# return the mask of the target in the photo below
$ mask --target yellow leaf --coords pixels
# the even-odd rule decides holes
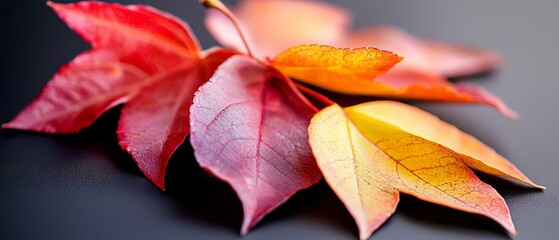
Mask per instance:
[[[327,182],[342,201],[355,219],[360,230],[360,238],[366,239],[394,212],[399,199],[399,192],[410,194],[421,199],[471,213],[484,215],[496,221],[512,234],[516,232],[507,206],[502,197],[490,186],[482,182],[463,162],[464,156],[448,148],[436,143],[403,131],[397,127],[380,119],[369,116],[358,107],[342,109],[337,104],[324,109],[315,115],[309,127],[309,141],[318,164]]]
[[[462,155],[462,161],[468,166],[475,169],[489,174],[511,178],[530,185],[537,188],[546,188],[532,182],[510,162],[491,148],[486,145],[472,136],[459,130],[458,128],[443,121],[431,114],[415,107],[395,101],[375,101],[350,107],[353,111],[358,111],[365,115],[391,124],[409,133],[440,144]]]

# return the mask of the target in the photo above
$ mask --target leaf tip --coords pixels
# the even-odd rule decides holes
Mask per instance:
[[[542,191],[547,189],[545,186],[539,185],[535,183],[531,182],[528,183],[533,187],[537,189],[542,190]]]
[[[244,237],[248,232],[250,230],[243,228],[245,227],[242,227],[240,233],[240,235]]]
[[[245,236],[253,227],[255,223],[255,221],[251,218],[253,217],[248,216],[245,214],[241,228],[240,232],[241,236]]]
[[[270,212],[282,203],[276,204],[276,206],[268,209],[263,213],[256,213],[255,210],[255,206],[252,206],[241,197],[240,196],[243,207],[243,218],[242,225],[240,231],[241,236],[245,236],[246,235]]]
[[[154,181],[155,179],[151,181],[161,190],[164,191],[166,190],[165,187],[164,181]]]
[[[4,123],[0,125],[2,126],[0,126],[2,129],[19,130],[25,130],[25,128],[24,128],[20,126],[19,126],[12,121],[13,122]]]
[[[513,179],[514,179],[528,185],[529,186],[539,190],[543,190],[548,189],[545,186],[537,184],[531,180],[527,177],[522,174],[518,177],[513,177]]]
[[[359,239],[361,240],[365,240],[369,238],[372,234],[373,230],[363,229],[360,228],[359,231]]]
[[[507,106],[503,105],[501,106],[497,106],[497,109],[501,112],[506,116],[514,120],[518,120],[519,116],[520,115],[516,112],[508,108]]]
[[[3,123],[0,127],[3,129],[10,129],[11,127],[10,128],[10,123]]]
[[[455,88],[458,92],[463,93],[468,95],[472,98],[472,102],[482,103],[492,107],[500,112],[504,115],[512,119],[516,120],[520,116],[516,112],[511,109],[500,99],[491,93],[484,89],[484,88],[467,83],[459,83],[455,85]]]
[[[49,7],[60,16],[60,13],[64,11],[64,6],[65,4],[53,2],[54,1],[47,1],[46,4]]]
[[[509,211],[508,213],[508,208],[505,203],[505,207],[507,208],[507,212],[506,216],[494,216],[484,215],[491,218],[504,228],[506,231],[514,236],[518,236],[516,235],[518,234],[511,217]]]
[[[0,127],[3,129],[17,130],[28,131],[36,132],[41,133],[41,132],[46,133],[58,133],[55,131],[50,131],[46,129],[42,129],[34,128],[33,126],[29,126],[24,123],[20,122],[22,121],[17,121],[17,118],[7,123],[3,123]]]
[[[162,174],[157,174],[151,171],[150,170],[144,163],[135,156],[132,152],[128,151],[132,156],[138,166],[140,170],[149,181],[153,183],[156,187],[163,191],[165,191],[165,173],[163,170]]]
[[[58,7],[60,4],[61,6],[61,4],[53,2],[54,1],[47,1],[46,4],[47,6],[54,9]]]
[[[509,223],[511,224],[505,227],[507,231],[511,233],[514,236],[518,236],[518,233],[515,227],[512,222]]]

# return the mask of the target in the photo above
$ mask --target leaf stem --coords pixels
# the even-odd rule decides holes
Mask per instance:
[[[254,56],[252,52],[246,37],[239,23],[239,21],[233,13],[219,0],[200,0],[200,4],[208,8],[212,8],[217,10],[225,15],[233,24],[237,30],[244,45],[248,55],[254,58]]]
[[[317,92],[298,83],[294,83],[297,88],[298,89],[302,92],[308,95],[318,101],[326,105],[327,106],[333,105],[336,103],[327,97]]]

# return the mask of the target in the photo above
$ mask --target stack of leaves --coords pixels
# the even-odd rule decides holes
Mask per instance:
[[[480,181],[471,169],[516,180],[539,188],[503,157],[473,137],[421,110],[398,102],[379,101],[343,108],[319,93],[293,81],[345,94],[489,104],[509,116],[515,115],[495,97],[478,87],[448,83],[444,77],[476,73],[492,68],[499,62],[493,53],[416,39],[395,28],[378,28],[354,32],[347,30],[348,13],[335,7],[312,2],[243,0],[233,13],[218,1],[207,0],[204,5],[214,9],[207,14],[208,28],[222,44],[235,50],[215,48],[203,51],[185,23],[170,15],[146,6],[135,5],[127,6],[97,2],[82,2],[68,5],[48,3],[70,27],[92,44],[93,49],[81,54],[57,73],[37,98],[14,119],[2,127],[48,133],[73,133],[91,124],[106,110],[124,103],[117,131],[120,145],[131,154],[142,172],[157,186],[164,190],[165,170],[170,157],[188,134],[199,165],[231,185],[242,201],[244,212],[241,234],[245,234],[265,216],[300,190],[311,186],[324,177],[356,220],[362,238],[368,238],[395,210],[401,192],[432,202],[491,218],[513,234],[515,230],[506,203],[492,187]],[[392,52],[364,46],[382,47],[405,55],[405,59]],[[286,9],[290,11],[289,18],[284,18]],[[329,105],[319,111],[318,105]]]

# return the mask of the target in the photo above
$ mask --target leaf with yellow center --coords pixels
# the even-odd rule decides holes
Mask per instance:
[[[359,106],[343,109],[336,104],[324,109],[315,115],[309,127],[309,141],[316,159],[325,179],[341,200],[355,219],[360,230],[360,238],[366,239],[392,215],[399,200],[399,192],[412,195],[424,200],[467,212],[484,215],[496,221],[512,234],[516,233],[508,208],[502,197],[489,185],[481,181],[463,162],[464,156],[439,144],[406,132],[392,124],[366,114]]]
[[[545,187],[536,184],[529,179],[505,158],[483,143],[472,136],[459,130],[458,128],[441,120],[435,116],[418,108],[398,102],[392,101],[376,101],[350,107],[352,109],[358,111],[366,115],[389,123],[407,132],[445,146],[462,155],[462,162],[471,168],[493,175],[514,179],[537,188],[545,189]]]

